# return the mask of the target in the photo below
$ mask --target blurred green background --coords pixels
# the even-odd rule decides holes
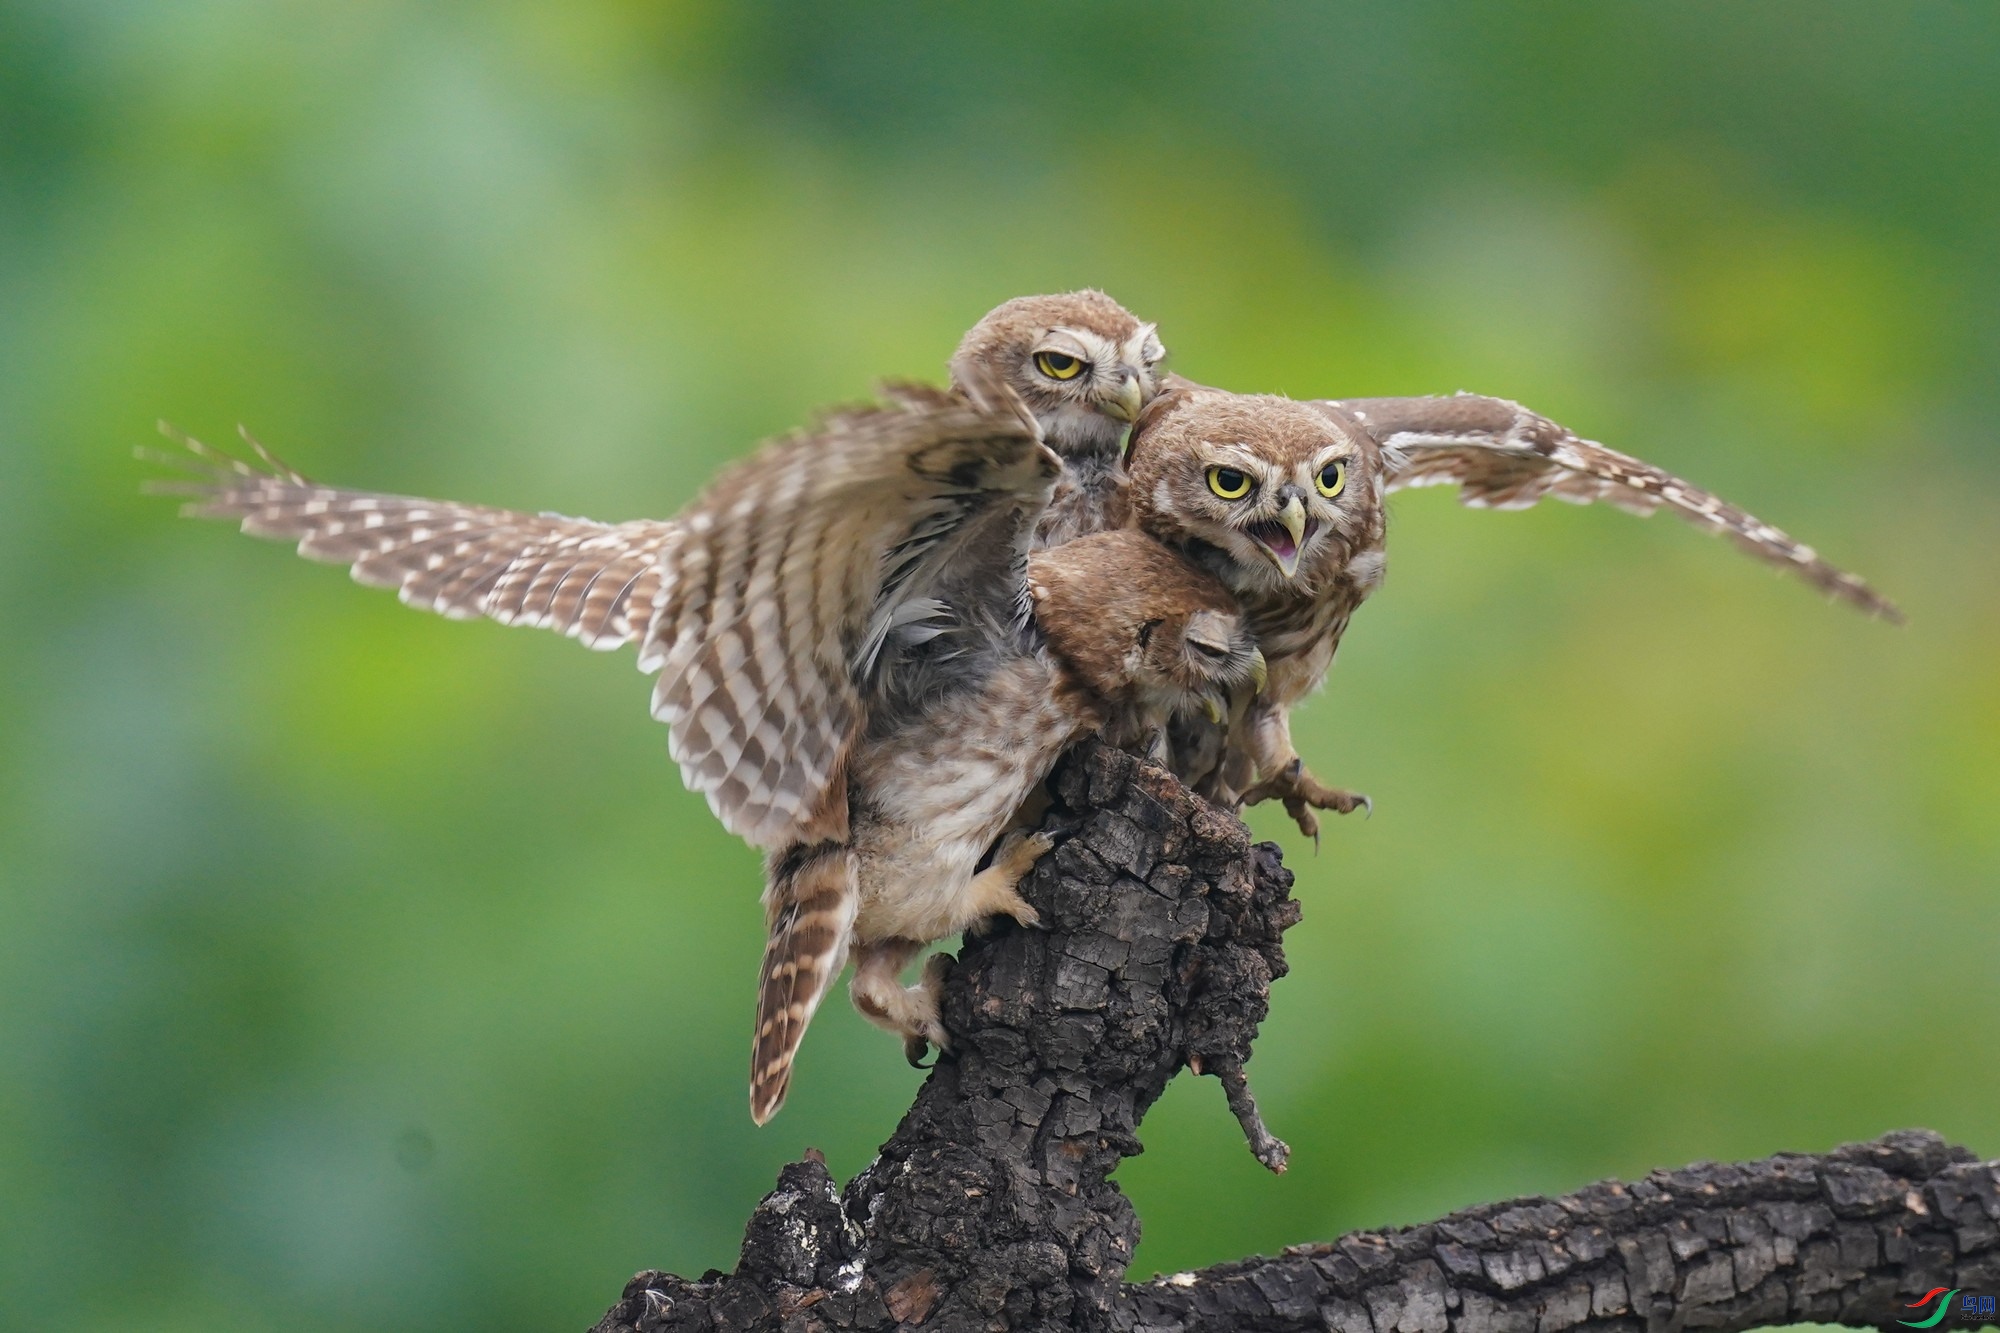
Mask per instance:
[[[1306,912],[1252,1072],[1295,1166],[1276,1180],[1252,1162],[1212,1080],[1177,1082],[1121,1177],[1144,1217],[1141,1275],[1687,1160],[1808,1149],[1917,1124],[2000,1154],[2000,150],[2000,8],[1985,2],[929,5],[3,0],[0,25],[0,1327],[159,1330],[581,1328],[639,1267],[728,1267],[752,1202],[808,1143],[849,1176],[889,1131],[920,1077],[838,998],[815,1023],[784,1115],[755,1131],[742,1088],[760,928],[758,861],[681,788],[632,666],[546,635],[437,620],[137,492],[156,416],[223,440],[241,420],[310,474],[353,485],[616,518],[672,513],[727,457],[890,374],[936,378],[960,331],[1008,295],[1097,284],[1160,325],[1177,369],[1211,383],[1308,395],[1480,390],[1510,396],[1722,492],[1868,575],[1910,611],[1906,630],[1868,622],[1675,523],[1557,505],[1520,515],[1460,511],[1444,491],[1398,498],[1389,585],[1363,613],[1298,739],[1323,776],[1371,791],[1377,815],[1332,826],[1320,854],[1263,811],[1252,822],[1288,845]]]

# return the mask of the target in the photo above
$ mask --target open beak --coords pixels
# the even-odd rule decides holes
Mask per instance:
[[[1116,394],[1102,398],[1100,402],[1103,411],[1120,420],[1130,423],[1135,421],[1143,405],[1143,394],[1141,385],[1137,376],[1127,371],[1121,380]]]
[[[1295,577],[1301,548],[1306,535],[1308,522],[1301,499],[1294,494],[1274,520],[1255,524],[1250,529],[1250,535],[1265,549],[1287,578]]]

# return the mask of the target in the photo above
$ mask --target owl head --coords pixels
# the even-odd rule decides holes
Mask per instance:
[[[1382,467],[1379,447],[1358,423],[1335,408],[1268,395],[1240,395],[1183,383],[1162,394],[1146,409],[1134,431],[1127,463],[1134,517],[1143,531],[1188,552],[1238,594],[1314,595],[1358,553],[1378,547],[1382,537]]]
[[[1245,617],[1228,591],[1216,580],[1143,533],[1130,529],[1094,534],[1036,553],[1029,561],[1028,584],[1036,621],[1050,648],[1088,688],[1105,700],[1134,707],[1161,720],[1178,713],[1220,714],[1241,687],[1262,684],[1265,665]]]
[[[1125,430],[1157,391],[1165,351],[1152,324],[1143,323],[1101,291],[1084,291],[1017,298],[994,308],[966,334],[951,362],[953,382],[963,384],[971,367],[984,367],[1004,377],[1040,423],[1048,445],[1065,458],[1093,454],[1117,458]]]

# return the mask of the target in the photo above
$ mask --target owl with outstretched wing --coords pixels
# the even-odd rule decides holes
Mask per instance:
[[[1468,505],[1513,508],[1550,496],[1578,503],[1602,500],[1642,514],[1665,508],[1872,615],[1900,621],[1898,609],[1874,590],[1767,523],[1663,470],[1583,438],[1509,401],[1475,396],[1297,401],[1274,396],[1233,394],[1171,376],[1135,426],[1128,460],[1130,504],[1135,524],[1220,579],[1237,595],[1268,665],[1268,680],[1224,728],[1185,715],[1174,727],[1175,765],[1207,794],[1230,801],[1281,800],[1305,833],[1317,836],[1316,808],[1348,812],[1367,804],[1365,796],[1321,784],[1300,760],[1289,735],[1289,711],[1322,683],[1352,615],[1381,582],[1385,552],[1384,497],[1404,487],[1455,483]]]
[[[1025,800],[1069,743],[1117,718],[1211,712],[1261,672],[1261,660],[1233,598],[1213,580],[1138,531],[1107,532],[1029,556],[1063,466],[1007,382],[970,366],[955,391],[894,387],[883,405],[838,412],[728,468],[676,519],[616,524],[319,486],[256,447],[258,463],[240,461],[181,436],[204,475],[175,485],[193,515],[236,520],[250,534],[293,541],[305,557],[348,565],[357,581],[396,588],[404,602],[452,616],[550,628],[601,650],[636,643],[641,669],[656,674],[651,711],[670,728],[670,753],[725,826],[765,852],[768,936],[759,982],[751,1081],[751,1114],[761,1124],[784,1102],[794,1055],[812,1014],[851,955],[856,963],[852,999],[865,1016],[903,1037],[913,1057],[948,1040],[937,1013],[935,973],[906,988],[899,974],[926,944],[995,914],[1034,920],[1015,885],[1050,844],[1010,828]]]

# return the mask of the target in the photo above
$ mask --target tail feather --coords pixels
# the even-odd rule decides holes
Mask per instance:
[[[796,846],[773,857],[769,871],[770,930],[759,977],[757,1016],[750,1077],[751,1116],[758,1125],[767,1122],[781,1107],[787,1094],[793,1060],[810,1019],[846,961],[858,904],[857,873],[853,849],[842,841]]]

